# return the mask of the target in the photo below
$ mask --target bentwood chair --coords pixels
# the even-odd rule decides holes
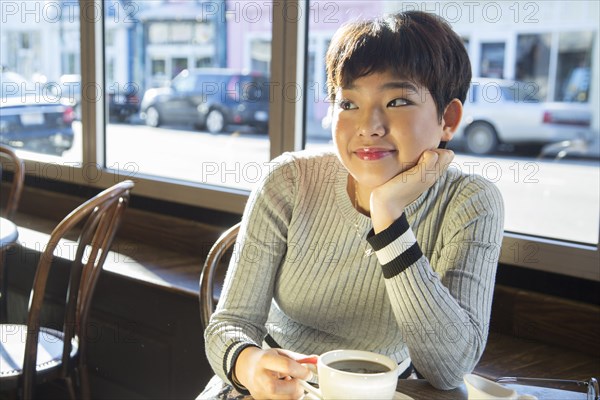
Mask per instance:
[[[12,390],[26,400],[34,397],[34,385],[57,379],[63,381],[66,385],[70,398],[76,398],[73,378],[78,378],[80,394],[82,398],[90,398],[90,394],[86,363],[86,342],[89,310],[97,281],[129,200],[129,194],[134,185],[130,180],[115,185],[83,203],[63,219],[54,229],[38,263],[29,302],[27,325],[9,324],[0,325],[1,342],[0,387],[3,391]],[[54,257],[54,252],[57,247],[67,246],[65,235],[71,232],[76,233],[77,239],[74,260],[71,265],[65,305],[63,327],[62,331],[40,326],[40,318],[46,285]]]
[[[11,219],[14,215],[17,209],[23,188],[25,173],[24,163],[9,146],[0,145],[0,159],[2,175],[4,175],[5,167],[10,166],[13,172],[11,185],[10,186],[10,190],[6,202],[6,206],[1,211],[0,216],[7,219]]]
[[[237,223],[222,234],[217,240],[211,248],[203,267],[200,279],[200,287],[199,296],[201,321],[204,329],[208,326],[209,321],[212,314],[218,301],[218,296],[215,296],[214,288],[215,278],[224,266],[226,269],[227,263],[223,260],[228,251],[235,243],[240,227],[240,223]]]
[[[10,187],[6,201],[5,207],[0,210],[0,217],[7,219],[2,222],[6,224],[12,224],[11,219],[13,218],[19,203],[24,182],[25,172],[24,163],[9,146],[0,145],[0,176],[5,176],[5,171],[12,170],[12,178],[10,183]],[[6,285],[6,277],[4,267],[6,253],[11,246],[3,246],[0,250],[0,323],[6,319],[7,312]]]

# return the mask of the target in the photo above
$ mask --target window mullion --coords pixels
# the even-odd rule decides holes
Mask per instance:
[[[281,60],[281,62],[271,62],[271,95],[269,132],[271,141],[270,151],[272,159],[285,151],[302,150],[302,141],[304,122],[304,79],[306,23],[308,8],[305,0],[289,0],[284,2],[273,2],[272,60]]]
[[[102,0],[80,0],[80,10],[81,63],[81,76],[82,94],[81,98],[82,124],[82,161],[85,166],[95,165],[97,169],[102,169],[104,164],[104,142],[103,138],[104,126],[103,120],[104,114],[104,109],[103,46],[103,31],[104,9]],[[89,180],[87,174],[83,174],[84,182]]]

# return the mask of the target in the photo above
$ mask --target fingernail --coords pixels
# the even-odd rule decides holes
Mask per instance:
[[[296,361],[301,364],[316,364],[318,361],[318,357],[316,356],[311,356],[309,357],[308,357],[297,360]]]

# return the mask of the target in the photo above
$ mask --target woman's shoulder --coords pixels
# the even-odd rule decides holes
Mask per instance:
[[[504,208],[502,195],[498,187],[491,181],[482,175],[464,172],[456,168],[449,168],[443,180],[441,191],[446,192],[446,196],[440,196],[449,200],[455,207],[464,207],[468,205],[472,208],[492,210],[497,210],[500,214]]]
[[[443,185],[447,189],[454,189],[466,194],[465,192],[471,193],[482,192],[487,192],[500,194],[500,192],[496,185],[492,181],[481,175],[472,173],[467,173],[456,167],[452,167],[447,170],[443,180]]]
[[[284,187],[293,187],[297,188],[311,186],[315,183],[322,183],[334,181],[339,177],[343,167],[334,153],[330,152],[319,152],[303,150],[304,151],[288,152],[283,153],[272,160],[266,165],[266,169],[262,183],[258,185],[259,191],[263,187],[275,187],[281,189]]]
[[[337,157],[333,151],[327,151],[319,150],[321,151],[311,150],[299,150],[301,151],[288,152],[284,152],[279,156],[274,159],[273,162],[284,163],[288,163],[292,162],[300,165],[321,164],[319,163],[339,162]]]
[[[292,173],[299,178],[306,177],[310,174],[320,171],[326,171],[333,172],[338,170],[343,167],[334,152],[329,151],[302,150],[294,152],[286,152],[273,159],[270,163],[270,171],[285,171],[289,174]]]

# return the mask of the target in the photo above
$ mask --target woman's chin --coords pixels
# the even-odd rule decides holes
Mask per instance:
[[[367,188],[371,189],[371,190],[384,184],[395,177],[399,173],[389,173],[385,174],[377,173],[364,173],[360,174],[357,174],[353,176],[363,188]]]

